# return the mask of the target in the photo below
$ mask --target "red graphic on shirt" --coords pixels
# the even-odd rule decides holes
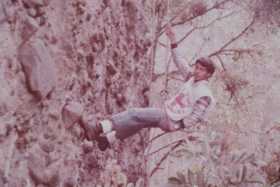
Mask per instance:
[[[186,95],[182,93],[181,93],[177,96],[176,96],[174,100],[171,104],[172,108],[173,107],[177,105],[179,105],[180,108],[186,108],[188,104],[187,95]]]

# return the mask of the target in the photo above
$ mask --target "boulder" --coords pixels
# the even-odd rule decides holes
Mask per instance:
[[[9,129],[12,129],[16,124],[16,118],[13,116],[9,116],[8,115],[0,117],[1,124],[0,127],[0,137],[3,136],[7,136],[8,134]]]
[[[44,151],[46,153],[50,153],[54,151],[55,150],[55,146],[52,142],[48,141],[43,141],[39,142],[39,145],[43,152]]]
[[[23,0],[23,2],[26,6],[30,7],[41,6],[47,6],[49,4],[50,0]]]
[[[22,21],[19,24],[17,31],[17,32],[21,39],[21,43],[25,43],[26,41],[30,40],[30,38],[34,36],[38,30],[39,29],[39,25],[36,21],[36,20],[30,17],[26,16],[25,15],[23,19],[22,17]]]
[[[35,155],[35,153],[31,153],[33,154],[30,154],[27,161],[28,163],[28,171],[29,175],[34,183],[37,185],[42,184],[50,186],[56,186],[58,182],[59,178],[59,172],[60,164],[57,160],[57,163],[52,163],[48,166],[47,167],[46,160],[41,156],[40,158],[40,155]]]
[[[67,103],[63,108],[62,113],[62,119],[66,126],[66,128],[69,128],[73,126],[76,122],[80,120],[83,112],[83,107],[80,103],[72,101],[72,102]]]
[[[129,187],[134,187],[134,184],[132,183],[130,183],[126,186]]]
[[[31,40],[27,42],[19,47],[18,55],[18,59],[22,64],[26,79],[29,91],[39,98],[41,99],[46,97],[56,86],[56,68],[52,57],[49,50],[42,40],[37,39],[35,40]]]
[[[144,187],[144,179],[140,178],[141,179],[138,179],[135,185],[135,187]]]
[[[4,23],[7,19],[7,17],[4,12],[3,9],[4,11],[4,4],[2,3],[0,3],[0,11],[1,9],[0,14],[0,24]]]
[[[16,18],[15,15],[17,11],[14,6],[12,6],[11,2],[6,0],[2,0],[1,2],[0,0],[0,26],[3,22],[4,23],[7,21],[11,23],[11,22],[15,21]]]

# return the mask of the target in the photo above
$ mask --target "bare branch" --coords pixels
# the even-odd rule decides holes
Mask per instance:
[[[231,44],[238,39],[247,32],[250,27],[254,24],[255,20],[255,15],[252,20],[238,35],[234,37],[226,43],[218,50],[214,52],[207,56],[211,57],[215,56],[225,50],[225,48],[226,48]]]
[[[188,19],[184,21],[184,23],[188,22],[196,18],[204,15],[210,11],[219,7],[228,2],[233,1],[235,0],[225,0],[223,1],[218,3],[218,2],[214,5],[211,7],[207,9],[206,10],[203,14],[199,15],[194,15],[189,18]],[[164,24],[161,28],[160,30],[161,30],[160,34],[158,35],[161,35],[164,31],[164,30],[168,24],[172,23],[172,21],[173,21],[183,13],[186,8],[188,8],[189,5],[187,5],[181,9],[178,13],[169,20],[168,23]],[[177,23],[176,24],[172,24],[170,25],[175,26],[181,24],[183,23]]]
[[[148,143],[148,144],[153,142],[155,140],[164,135],[169,134],[168,132],[164,132],[160,134],[159,134],[151,139]]]
[[[219,55],[216,55],[216,56],[218,59],[224,71],[226,71],[226,69],[224,63],[222,59]]]
[[[186,141],[183,139],[179,139],[181,140],[177,140],[168,144],[163,146],[152,152],[145,156],[150,156],[156,153],[157,153],[162,150],[176,143],[178,143],[178,141]]]
[[[181,78],[178,78],[175,76],[179,74],[179,71],[177,70],[175,70],[170,72],[169,71],[168,75],[171,79],[179,81],[184,82],[185,80]],[[158,79],[159,78],[160,78],[165,75],[165,73],[161,73],[159,74],[155,74],[153,80],[154,81]]]
[[[170,151],[167,152],[160,160],[156,165],[155,167],[151,172],[150,177],[154,175],[152,174],[156,174],[155,173],[159,168],[160,166],[163,162],[169,155],[169,154],[184,142],[183,140],[179,140],[175,145],[171,147]]]
[[[152,75],[151,77],[153,77],[155,65],[156,51],[159,38],[160,34],[158,33],[160,33],[160,29],[162,24],[162,19],[158,19],[160,18],[156,19],[157,21],[156,26],[154,32],[154,37],[152,46],[151,57],[151,71],[150,71]]]
[[[181,130],[182,129],[177,129],[177,130],[170,132],[164,132],[159,134],[151,139],[148,143],[148,144],[153,142],[155,140],[161,137],[162,136],[167,135],[165,134],[170,134]],[[183,81],[182,79],[181,81]]]
[[[168,74],[171,61],[172,61],[170,57],[169,57],[167,62],[165,74],[165,84],[164,89],[167,90],[169,78]]]
[[[182,42],[188,37],[196,30],[203,29],[208,27],[216,23],[216,22],[229,17],[230,16],[231,16],[236,13],[238,12],[234,11],[221,17],[219,17],[213,20],[209,23],[205,25],[197,27],[192,28],[191,30],[186,33],[183,37],[176,42],[178,44],[180,44]],[[161,42],[159,42],[160,45],[164,47],[168,47],[166,45]]]
[[[177,42],[175,43],[180,44],[182,42],[196,30],[199,28],[194,27],[196,28],[193,28],[189,31]]]

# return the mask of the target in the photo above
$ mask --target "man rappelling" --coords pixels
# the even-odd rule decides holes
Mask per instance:
[[[130,136],[135,134],[144,128],[159,128],[166,132],[170,132],[190,127],[203,120],[207,112],[214,104],[214,99],[208,85],[208,80],[213,74],[215,70],[215,67],[212,61],[208,58],[198,58],[193,66],[188,65],[183,58],[179,58],[177,50],[176,38],[174,33],[169,25],[165,32],[171,43],[171,52],[172,58],[178,70],[182,76],[185,82],[181,87],[178,93],[166,101],[165,102],[162,108],[147,107],[145,108],[131,108],[123,112],[113,115],[109,118],[98,122],[82,120],[82,127],[85,131],[86,137],[89,141],[93,140],[97,141],[99,149],[103,151],[107,149],[115,140],[123,140]]]

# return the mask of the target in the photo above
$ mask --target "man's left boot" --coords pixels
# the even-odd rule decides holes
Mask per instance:
[[[97,140],[99,138],[102,133],[102,128],[100,124],[95,118],[88,118],[82,117],[81,123],[80,123],[85,133],[85,136],[88,141]]]

